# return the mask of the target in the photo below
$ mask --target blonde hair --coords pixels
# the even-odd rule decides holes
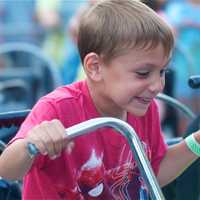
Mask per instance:
[[[113,58],[129,50],[137,47],[150,49],[155,47],[160,43],[163,45],[166,56],[169,56],[174,45],[174,39],[173,34],[170,27],[150,8],[143,3],[136,0],[102,0],[97,3],[84,13],[84,15],[82,16],[79,28],[78,41],[78,45],[80,56],[83,63],[83,61],[85,56],[90,52],[94,52],[102,56],[105,62],[109,61]]]

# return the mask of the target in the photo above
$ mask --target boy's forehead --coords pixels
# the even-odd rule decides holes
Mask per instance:
[[[166,53],[164,48],[162,44],[160,44],[153,48],[133,48],[129,50],[128,50],[120,55],[116,56],[118,57],[113,58],[114,60],[116,59],[122,62],[129,62],[141,63],[145,64],[149,66],[156,66],[165,65],[165,66],[170,62],[171,54]]]
[[[170,52],[166,52],[165,48],[163,44],[159,42],[158,44],[154,45],[151,44],[151,42],[148,43],[140,45],[138,45],[128,50],[127,49],[127,54],[129,54],[129,53],[133,55],[136,54],[142,56],[143,56],[144,60],[146,58],[148,58],[154,55],[160,55],[161,57],[161,54],[163,58],[167,57],[167,58],[171,57],[171,53],[172,49]]]

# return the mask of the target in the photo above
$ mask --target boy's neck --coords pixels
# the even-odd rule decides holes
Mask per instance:
[[[108,113],[104,112],[99,109],[98,108],[96,105],[95,106],[97,110],[100,114],[102,117],[112,117],[122,120],[126,122],[127,120],[127,113],[125,110],[124,113],[120,114]]]

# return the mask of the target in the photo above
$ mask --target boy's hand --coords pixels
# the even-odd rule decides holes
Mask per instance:
[[[26,138],[27,142],[34,144],[42,155],[47,155],[52,159],[59,157],[61,153],[64,148],[67,148],[67,151],[70,152],[73,146],[73,143],[66,138],[66,132],[64,127],[60,121],[56,119],[55,119],[51,121],[45,121],[40,124],[36,126],[31,130],[29,132]]]

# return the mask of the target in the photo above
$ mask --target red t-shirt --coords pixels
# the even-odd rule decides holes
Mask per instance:
[[[24,178],[23,195],[23,199],[50,199],[54,200],[58,199],[81,200],[83,199],[92,200],[100,199],[105,200],[119,199],[117,200],[132,199],[139,199],[142,195],[146,195],[146,188],[143,179],[140,175],[137,167],[137,163],[135,162],[128,144],[125,138],[114,130],[110,128],[101,128],[92,133],[75,138],[75,146],[71,154],[67,154],[64,150],[60,157],[54,160],[50,160],[47,156],[38,155],[31,169]],[[95,107],[89,93],[86,81],[81,81],[68,86],[61,87],[41,99],[34,107],[17,134],[13,141],[17,139],[25,137],[28,131],[37,124],[45,120],[59,119],[66,128],[78,123],[100,116]],[[158,172],[159,164],[166,151],[166,147],[160,129],[158,113],[156,104],[153,101],[144,117],[136,117],[128,113],[128,122],[135,130],[143,144],[155,174]]]

